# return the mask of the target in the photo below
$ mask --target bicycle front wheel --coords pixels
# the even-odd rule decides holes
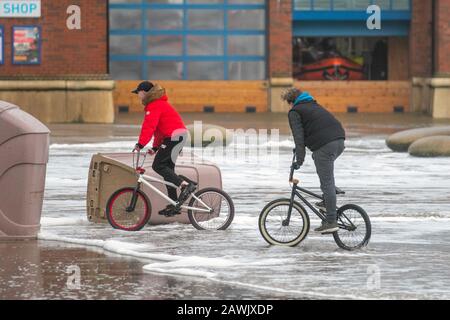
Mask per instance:
[[[234,205],[232,200],[228,194],[220,189],[212,188],[208,188],[198,191],[194,196],[200,200],[198,200],[192,197],[189,203],[189,207],[204,209],[206,204],[213,211],[209,212],[189,209],[188,211],[188,216],[192,225],[199,230],[226,230],[232,222],[234,218]]]
[[[335,241],[340,248],[350,251],[356,250],[367,246],[371,237],[371,223],[368,215],[360,206],[349,204],[340,208],[337,213],[339,230],[333,234]]]
[[[106,210],[108,222],[110,223],[113,228],[128,231],[139,231],[148,223],[151,213],[151,206],[150,202],[146,196],[142,191],[138,191],[136,205],[133,211],[129,210],[129,208],[134,192],[134,188],[128,187],[116,191],[108,200]]]
[[[291,217],[288,224],[287,220],[290,203],[290,199],[279,199],[268,204],[262,211],[259,218],[259,228],[262,236],[268,243],[272,245],[289,246],[294,247],[301,243],[306,237],[309,231],[310,225],[309,217],[305,209],[298,203],[294,202],[292,209]]]

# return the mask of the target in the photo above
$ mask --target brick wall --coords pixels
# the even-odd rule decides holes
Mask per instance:
[[[410,76],[415,77],[430,77],[432,73],[432,0],[412,0],[412,15],[410,35],[410,64],[411,62]]]
[[[205,107],[214,107],[214,111],[219,113],[234,112],[246,112],[248,107],[258,112],[266,112],[268,109],[267,83],[262,81],[164,81],[155,81],[166,89],[169,100],[179,112],[203,112]],[[114,103],[116,110],[120,107],[128,107],[130,112],[142,112],[143,108],[137,96],[130,92],[136,88],[139,81],[116,81],[116,86],[114,92]]]
[[[407,37],[389,37],[388,42],[388,80],[408,80],[409,78],[410,65],[409,60],[409,45]]]
[[[348,111],[348,107],[356,107],[359,113],[392,113],[395,107],[403,107],[405,112],[410,112],[411,85],[410,81],[299,81],[294,85],[304,91],[308,91],[323,106],[332,112],[337,113],[344,113]]]
[[[283,77],[292,77],[292,8],[292,1],[286,0],[269,0],[269,23],[268,37],[269,47],[269,78]]]
[[[103,75],[107,73],[108,60],[107,53],[107,39],[108,35],[107,26],[107,0],[57,0],[47,1],[41,1],[42,15],[39,19],[34,18],[18,19],[2,18],[0,23],[4,28],[5,36],[4,65],[0,65],[0,78],[35,77],[40,77],[44,78],[73,75]],[[21,66],[12,64],[12,26],[37,25],[41,27],[41,64],[36,66]],[[81,30],[67,30],[66,21],[68,17],[67,8],[71,5],[77,5],[81,7]]]
[[[437,76],[445,75],[446,76],[450,76],[450,0],[436,0],[435,15],[435,30],[436,34],[435,51],[435,72]]]

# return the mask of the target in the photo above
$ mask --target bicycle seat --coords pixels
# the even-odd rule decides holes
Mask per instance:
[[[185,176],[181,175],[179,175],[180,178],[186,181],[195,185],[198,185],[198,182],[196,182],[190,179]]]
[[[336,194],[339,195],[345,195],[346,194],[345,191],[344,191],[341,189],[337,187],[336,188]]]

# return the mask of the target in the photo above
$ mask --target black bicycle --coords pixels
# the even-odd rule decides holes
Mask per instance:
[[[326,212],[316,209],[301,193],[305,194],[323,201],[323,197],[298,186],[300,182],[298,179],[294,179],[295,163],[296,157],[294,151],[293,165],[292,163],[289,181],[292,185],[292,191],[290,199],[280,199],[270,202],[262,211],[259,218],[259,229],[264,239],[271,245],[291,246],[291,247],[299,245],[308,235],[310,227],[310,221],[308,213],[305,209],[299,202],[295,201],[295,195],[313,212],[324,222],[326,219]],[[337,209],[337,215],[339,230],[333,234],[334,240],[340,248],[351,251],[359,249],[368,245],[371,237],[371,223],[368,214],[359,206],[352,204],[347,204]],[[343,195],[346,193],[337,187],[336,190],[337,195]]]

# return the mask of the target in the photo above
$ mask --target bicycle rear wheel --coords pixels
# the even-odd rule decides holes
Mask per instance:
[[[134,188],[128,187],[116,191],[109,199],[107,203],[106,210],[108,222],[110,223],[113,228],[128,231],[139,231],[148,223],[151,213],[151,206],[150,202],[146,196],[142,191],[138,191],[136,205],[133,212],[127,212],[127,208],[129,207],[134,192]]]
[[[339,208],[337,213],[339,230],[333,234],[335,241],[340,248],[350,251],[356,250],[367,246],[371,237],[371,223],[368,214],[360,206],[349,204]]]
[[[213,188],[207,188],[199,191],[194,195],[214,211],[208,212],[188,210],[188,216],[192,225],[199,230],[226,230],[232,222],[234,218],[234,205],[232,200],[227,193],[219,189]],[[189,203],[189,207],[205,209],[204,205],[196,199],[192,197]]]
[[[302,242],[306,237],[309,231],[310,225],[309,217],[305,209],[298,203],[294,201],[289,225],[285,225],[285,221],[287,217],[290,204],[290,199],[279,199],[268,204],[262,211],[259,218],[259,228],[262,236],[270,245],[291,246],[291,247],[296,246]]]

